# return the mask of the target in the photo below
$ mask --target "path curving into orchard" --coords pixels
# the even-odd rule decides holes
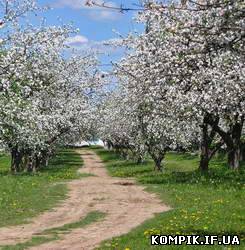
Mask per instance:
[[[70,233],[62,235],[60,239],[34,247],[29,249],[57,250],[66,249],[80,250],[84,249],[88,250],[93,249],[103,241],[110,238],[124,234],[144,222],[144,221],[153,217],[155,213],[163,212],[170,209],[160,201],[154,194],[144,191],[144,187],[135,184],[133,180],[122,179],[109,176],[100,158],[93,152],[93,151],[92,150],[78,150],[84,162],[84,167],[80,169],[80,173],[89,173],[94,175],[94,176],[72,181],[68,183],[69,195],[67,199],[57,207],[40,215],[27,224],[5,228],[0,228],[0,245],[12,245],[29,240],[34,236],[41,235],[44,230],[56,227],[60,227],[66,224],[78,221],[92,211],[100,211],[106,213],[105,219],[88,225],[82,228],[72,230]]]

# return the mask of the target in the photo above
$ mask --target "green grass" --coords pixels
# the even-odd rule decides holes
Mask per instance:
[[[0,246],[0,249],[3,250],[22,250],[27,249],[31,247],[37,246],[51,241],[57,240],[59,239],[57,235],[52,235],[54,236],[38,236],[32,237],[32,239],[26,242],[17,244],[18,245],[12,245]]]
[[[97,222],[104,218],[106,214],[99,211],[93,211],[89,213],[85,216],[85,217],[76,222],[63,225],[64,226],[48,229],[44,231],[38,236],[32,237],[32,239],[23,243],[19,243],[19,244],[13,246],[9,245],[3,246],[2,245],[1,250],[22,250],[26,249],[30,247],[36,246],[52,241],[57,240],[61,238],[63,234],[69,233],[71,230],[84,227],[95,222]]]
[[[65,181],[75,179],[80,177],[77,171],[82,164],[82,161],[79,155],[72,150],[65,149],[58,152],[57,156],[52,159],[48,167],[35,174],[29,174],[25,173],[13,175],[9,173],[9,169],[10,163],[9,156],[5,155],[0,155],[0,227],[14,225],[28,222],[31,217],[36,216],[40,213],[51,208],[66,197],[67,191]]]
[[[105,213],[98,211],[93,211],[89,213],[85,216],[85,217],[76,222],[63,225],[62,227],[58,227],[45,230],[42,234],[56,234],[68,232],[72,230],[72,229],[81,228],[86,226],[94,222],[96,222],[100,220],[105,217]]]
[[[112,176],[127,177],[135,177],[138,182],[145,185],[148,191],[157,193],[165,203],[171,206],[173,210],[163,213],[157,214],[154,219],[149,220],[129,233],[120,237],[115,238],[102,244],[99,250],[106,250],[110,249],[121,250],[128,248],[132,250],[165,249],[202,249],[206,248],[217,249],[245,249],[245,209],[245,187],[244,183],[245,177],[244,171],[238,172],[234,172],[227,170],[225,161],[221,159],[216,159],[211,162],[211,168],[208,174],[201,174],[197,171],[198,161],[198,157],[186,154],[169,153],[166,158],[165,166],[166,168],[163,173],[157,173],[153,171],[153,163],[148,161],[142,165],[137,165],[130,161],[123,160],[116,154],[97,147],[95,151],[104,161],[109,171]],[[180,246],[163,246],[151,247],[149,238],[151,234],[175,235],[182,234],[187,235],[191,234],[198,235],[239,235],[242,244],[240,247],[230,246],[226,247],[222,246],[188,246],[184,245]]]

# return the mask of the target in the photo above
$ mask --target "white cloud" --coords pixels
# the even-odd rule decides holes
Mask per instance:
[[[110,11],[104,11],[94,10],[96,11],[92,11],[89,13],[89,17],[95,20],[118,20],[121,16],[123,14],[119,13],[118,13]]]
[[[82,10],[84,9],[88,12],[86,14],[92,19],[100,21],[101,20],[116,20],[120,18],[121,18],[122,14],[120,12],[113,10],[104,9],[103,7],[98,7],[94,6],[90,7],[85,4],[86,2],[86,0],[56,0],[56,1],[52,6],[52,7],[57,8],[70,8],[76,10]],[[111,2],[106,2],[106,5],[112,7],[117,7],[117,5],[115,3]],[[99,4],[104,2],[101,0],[97,0],[98,5]]]
[[[120,43],[120,39],[111,39],[104,41],[100,41],[88,40],[85,36],[79,35],[75,35],[77,36],[69,37],[66,41],[68,48],[69,46],[68,51],[73,50],[74,50],[78,53],[91,52],[102,54],[106,54],[108,55],[117,53],[120,49],[121,51],[122,47],[114,46],[113,44],[117,43],[119,44]]]
[[[73,37],[69,37],[66,41],[66,44],[70,47],[76,48],[77,47],[83,46],[84,44],[88,43],[89,40],[84,36],[80,35],[77,35]]]
[[[57,0],[52,6],[52,7],[59,8],[69,7],[73,9],[80,9],[86,7],[85,2],[87,1],[83,0]]]

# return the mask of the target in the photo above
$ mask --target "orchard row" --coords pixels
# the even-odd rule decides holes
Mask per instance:
[[[94,89],[98,89],[100,75],[97,70],[97,61],[94,56],[85,54],[81,56],[73,55],[67,46],[67,38],[75,33],[74,29],[67,25],[53,27],[47,26],[44,21],[40,26],[32,26],[28,21],[28,17],[33,13],[37,13],[44,10],[39,8],[34,1],[13,0],[15,1],[3,0],[1,2],[0,47],[0,146],[10,152],[12,159],[11,168],[13,172],[26,171],[34,171],[47,164],[54,149],[58,146],[70,143],[79,138],[88,134],[90,120],[89,115],[93,107],[92,100]]]
[[[120,43],[128,47],[127,55],[115,65],[114,72],[118,80],[118,87],[106,97],[100,111],[101,117],[100,136],[112,146],[126,155],[133,155],[136,160],[140,162],[146,154],[150,155],[155,162],[156,168],[160,170],[166,152],[170,150],[201,150],[200,170],[207,170],[209,162],[216,152],[221,150],[226,152],[230,169],[238,169],[241,161],[244,156],[244,131],[245,97],[245,6],[243,0],[199,0],[194,1],[180,1],[167,5],[154,1],[146,1],[143,9],[137,16],[136,21],[145,25],[145,31],[141,34],[131,34]]]

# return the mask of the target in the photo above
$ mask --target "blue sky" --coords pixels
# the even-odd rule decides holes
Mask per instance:
[[[71,44],[80,49],[84,49],[98,47],[99,42],[120,37],[112,30],[115,30],[124,36],[126,36],[130,31],[139,30],[142,28],[131,20],[135,12],[127,12],[122,14],[117,11],[111,11],[101,8],[86,7],[85,0],[38,0],[39,4],[43,6],[51,6],[52,9],[42,14],[46,19],[48,25],[57,25],[61,23],[61,20],[65,23],[73,23],[74,27],[79,28],[80,32],[69,41]],[[101,51],[106,52],[106,55],[100,56],[103,65],[113,61],[117,60],[123,55],[122,50],[104,49],[102,46]],[[125,0],[127,1],[117,0],[110,0],[112,1],[107,1],[109,5],[114,6],[132,6],[132,4],[137,3],[137,1]]]

